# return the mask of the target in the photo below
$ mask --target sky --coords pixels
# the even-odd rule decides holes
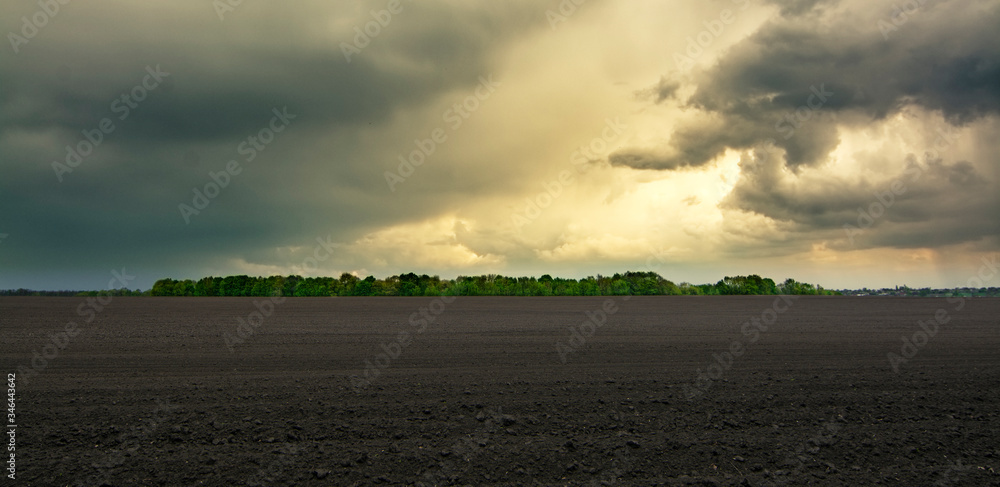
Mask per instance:
[[[0,3],[0,200],[0,289],[104,289],[114,272],[128,276],[128,288],[148,289],[157,279],[233,275],[385,276],[414,271],[444,277],[486,274],[580,277],[650,269],[675,282],[712,283],[727,275],[748,274],[818,283],[828,288],[965,286],[1000,250],[1000,0],[740,0],[690,1],[515,0],[499,2],[385,0],[336,2],[52,0]]]

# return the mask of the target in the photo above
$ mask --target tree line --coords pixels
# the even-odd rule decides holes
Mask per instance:
[[[695,285],[688,283],[675,284],[654,272],[627,272],[606,276],[599,275],[578,279],[554,278],[547,274],[540,277],[510,277],[498,275],[462,276],[452,279],[409,273],[380,279],[370,276],[363,279],[348,273],[341,274],[340,278],[288,276],[255,277],[244,275],[221,277],[210,276],[197,280],[163,279],[156,281],[148,294],[154,296],[353,296],[432,296],[445,295],[468,296],[595,296],[618,295],[770,295],[777,294],[822,295],[839,294],[810,284],[788,279],[777,285],[774,280],[756,275],[726,277],[714,284]]]
[[[131,290],[125,288],[99,291],[48,290],[35,290],[21,288],[17,289],[0,290],[0,296],[27,296],[64,297],[110,296],[151,296],[150,290],[144,291],[139,289]]]
[[[579,280],[555,278],[545,275],[540,278],[521,277],[517,278],[492,275],[467,277],[461,276],[454,280],[443,280],[435,276],[404,274],[381,280],[370,277],[363,279],[345,273],[338,279],[326,277],[310,278],[295,276],[250,277],[245,275],[224,277],[206,277],[197,281],[187,280],[161,279],[149,290],[116,289],[99,291],[9,289],[0,291],[0,296],[47,296],[51,297],[102,296],[267,296],[279,294],[287,296],[423,296],[446,295],[503,296],[575,296],[598,295],[763,295],[776,294],[929,297],[1000,297],[1000,288],[910,288],[902,285],[895,288],[826,290],[822,287],[787,279],[780,284],[758,275],[726,277],[714,284],[673,283],[652,272],[629,272],[608,277],[600,275]]]

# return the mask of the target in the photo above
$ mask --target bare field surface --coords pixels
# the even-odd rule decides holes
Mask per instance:
[[[17,480],[4,485],[848,485],[1000,485],[1000,299],[964,299],[804,297],[787,302],[771,297],[673,297],[457,298],[449,304],[432,298],[289,298],[253,316],[265,298],[117,298],[99,310],[84,298],[0,298],[3,373],[16,372]],[[69,321],[79,326],[76,337],[59,338]],[[250,320],[252,334],[238,334],[239,320]],[[888,353],[899,355],[894,372]]]

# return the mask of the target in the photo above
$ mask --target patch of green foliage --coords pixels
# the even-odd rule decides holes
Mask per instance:
[[[694,285],[687,283],[676,284],[653,272],[628,272],[611,276],[592,276],[581,279],[554,278],[547,274],[540,277],[511,277],[496,275],[460,276],[452,280],[432,276],[409,273],[378,279],[372,276],[361,279],[345,272],[339,278],[288,276],[254,277],[244,275],[221,277],[206,277],[197,281],[187,280],[161,279],[154,284],[149,293],[154,296],[266,296],[280,294],[286,296],[426,296],[449,295],[474,296],[597,296],[620,295],[766,295],[783,294],[822,295],[839,294],[810,284],[788,279],[778,286],[773,280],[755,275],[726,277],[715,284]]]

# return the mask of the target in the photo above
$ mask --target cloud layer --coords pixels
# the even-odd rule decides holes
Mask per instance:
[[[0,31],[8,34],[0,70],[0,206],[0,287],[68,288],[102,286],[110,269],[134,268],[141,288],[159,278],[238,273],[389,274],[412,271],[448,276],[490,272],[583,276],[645,266],[655,254],[662,274],[677,280],[710,281],[728,273],[751,272],[836,285],[893,283],[874,264],[894,262],[894,276],[931,285],[961,282],[965,266],[998,248],[998,111],[1000,107],[1000,1],[928,0],[905,12],[853,0],[751,2],[743,0],[668,5],[651,1],[627,6],[591,0],[551,24],[560,2],[509,2],[481,7],[462,2],[310,2],[289,6],[245,2],[220,16],[209,2],[143,3],[103,0],[63,6],[52,16],[33,3],[0,6]],[[302,265],[321,238],[337,249],[315,269]],[[46,19],[31,36],[24,19]],[[403,180],[389,189],[387,172]]]

